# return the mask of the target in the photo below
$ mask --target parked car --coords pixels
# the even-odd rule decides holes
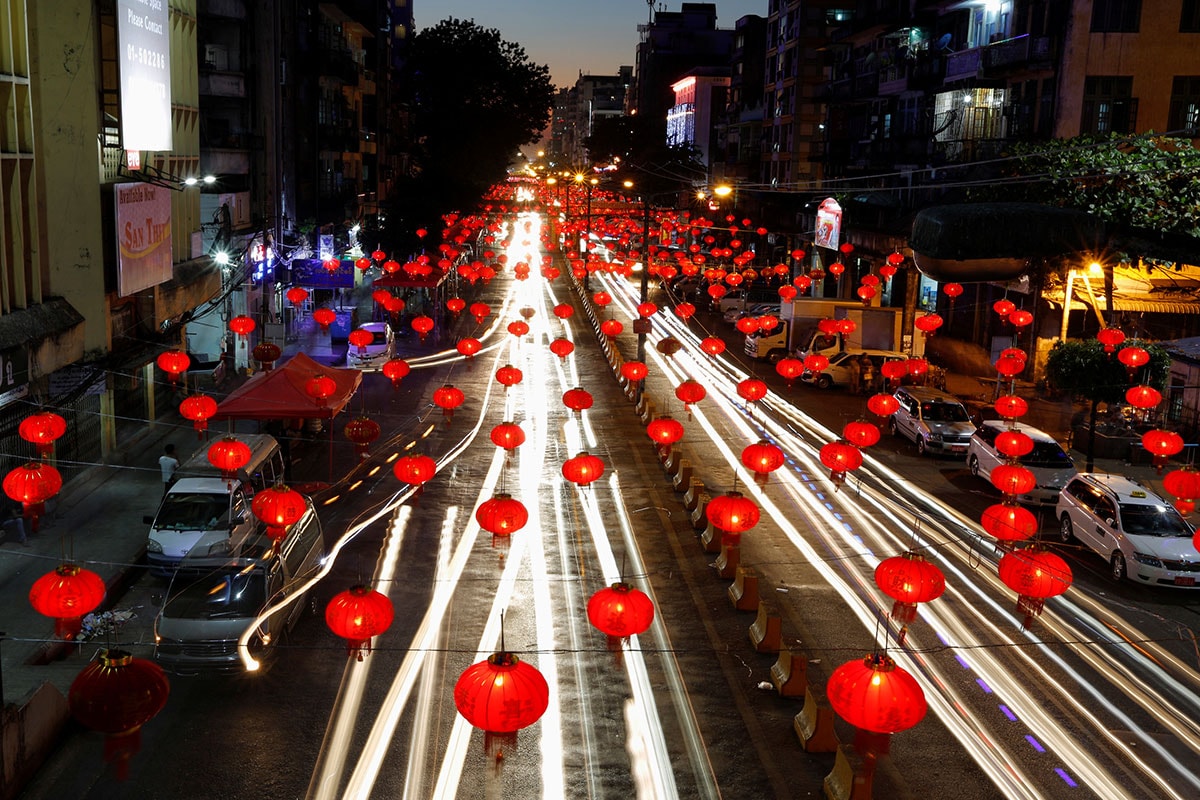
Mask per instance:
[[[889,428],[892,435],[906,437],[914,442],[920,455],[930,452],[948,454],[965,455],[975,427],[962,403],[955,397],[943,391],[926,387],[902,387],[894,393],[900,408],[890,417]]]
[[[723,314],[733,308],[741,310],[756,304],[768,304],[774,306],[776,314],[778,311],[780,302],[777,292],[763,287],[755,287],[748,289],[741,288],[729,290],[718,302],[718,308]]]
[[[723,317],[724,321],[730,323],[735,323],[740,319],[744,317],[756,317],[768,314],[778,315],[780,307],[776,304],[762,303],[750,305],[744,309],[740,307],[734,307],[726,311]]]
[[[394,334],[389,322],[368,322],[359,327],[363,330],[371,332],[374,339],[360,353],[358,347],[350,344],[347,354],[347,366],[356,369],[377,369],[394,356]]]
[[[871,359],[874,365],[874,375],[879,375],[881,366],[885,361],[900,360],[905,361],[909,357],[904,353],[894,351],[872,350],[846,350],[829,357],[829,364],[826,369],[818,373],[805,370],[800,377],[801,381],[813,384],[822,389],[847,386],[850,380],[850,360],[859,358],[865,354]]]
[[[1121,476],[1097,473],[1080,473],[1070,480],[1060,494],[1056,509],[1062,542],[1077,540],[1108,560],[1112,579],[1119,582],[1128,577],[1137,582],[1150,585],[1196,588],[1200,569],[1200,556],[1193,543],[1193,529],[1172,504],[1131,479]]]
[[[1006,461],[1006,457],[995,449],[995,442],[998,434],[1011,428],[1029,436],[1033,442],[1033,451],[1019,459],[1020,464],[1030,470],[1037,480],[1037,485],[1030,493],[1016,498],[1022,503],[1051,505],[1057,502],[1061,489],[1077,472],[1074,462],[1053,437],[1037,428],[1018,422],[1011,424],[1002,420],[989,420],[983,422],[971,438],[967,453],[967,465],[973,475],[989,481],[993,468]]]

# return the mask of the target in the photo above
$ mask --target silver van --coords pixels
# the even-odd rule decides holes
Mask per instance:
[[[235,436],[251,448],[251,458],[233,481],[226,480],[208,460],[206,448],[201,448],[176,470],[176,480],[163,498],[156,515],[143,517],[150,527],[147,544],[147,560],[152,574],[167,578],[184,557],[196,546],[208,547],[229,540],[236,545],[244,541],[261,526],[250,512],[250,500],[256,492],[273,486],[284,479],[284,463],[278,442],[269,435],[256,434]]]
[[[985,420],[972,437],[968,447],[966,461],[972,474],[989,481],[993,469],[1007,460],[995,447],[997,435],[1011,428],[1029,436],[1033,442],[1033,451],[1019,459],[1019,463],[1030,470],[1036,478],[1036,486],[1030,493],[1017,498],[1020,503],[1053,505],[1057,502],[1060,491],[1077,472],[1073,461],[1054,438],[1041,430],[1020,422],[1011,423],[1001,420]]]
[[[918,386],[898,388],[894,395],[899,404],[898,410],[889,418],[889,428],[892,435],[906,437],[914,442],[920,455],[931,453],[965,455],[976,428],[965,408],[956,397],[940,390]]]
[[[310,500],[306,512],[275,549],[265,534],[257,534],[238,547],[230,549],[227,542],[193,550],[176,568],[155,621],[155,660],[168,671],[182,675],[241,672],[242,666],[237,653],[238,640],[263,609],[293,592],[318,569],[324,556],[324,542],[319,520]],[[252,652],[261,662],[268,659],[268,650],[292,629],[308,604],[303,597],[266,621],[252,642]]]

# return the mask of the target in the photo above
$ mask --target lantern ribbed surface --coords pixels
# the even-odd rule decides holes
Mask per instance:
[[[883,592],[894,600],[906,603],[915,603],[928,602],[941,596],[945,589],[945,578],[941,570],[918,553],[909,552],[902,555],[891,557],[880,562],[874,573],[876,584]]]
[[[47,617],[56,618],[82,617],[97,608],[103,600],[106,590],[104,580],[96,573],[69,563],[64,563],[35,581],[29,592],[29,601],[34,610]]]
[[[923,719],[928,708],[923,691],[915,679],[886,655],[875,654],[843,664],[832,673],[826,687],[827,698],[834,711],[849,723],[862,730],[887,734],[896,733],[913,727]]]
[[[615,637],[626,637],[640,634],[648,629],[654,618],[654,604],[645,593],[623,582],[619,582],[598,591],[590,598],[587,607],[588,618],[592,625],[605,634]]]
[[[534,724],[545,713],[549,703],[549,688],[545,679],[538,670],[510,653],[500,652],[466,669],[455,684],[454,699],[457,710],[473,726],[492,733],[513,733]]]

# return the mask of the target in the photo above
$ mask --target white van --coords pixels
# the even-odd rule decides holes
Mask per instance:
[[[176,471],[176,480],[163,498],[156,515],[144,517],[144,522],[150,526],[147,545],[147,561],[153,574],[167,578],[183,558],[195,547],[215,545],[230,540],[235,546],[245,541],[260,525],[250,512],[250,499],[257,492],[284,480],[284,461],[277,441],[269,435],[256,434],[235,436],[251,448],[251,458],[234,481],[228,481],[207,461],[207,448],[201,448]]]
[[[239,547],[222,553],[223,545],[193,549],[174,573],[167,593],[155,621],[155,660],[168,671],[182,675],[239,672],[242,668],[237,652],[237,641],[263,609],[296,590],[318,569],[324,556],[324,542],[319,520],[310,500],[307,511],[275,549],[264,533],[256,535]],[[303,597],[265,622],[250,646],[257,660],[267,661],[268,650],[294,626],[309,604]]]
[[[1020,464],[1029,469],[1036,477],[1036,486],[1029,494],[1018,496],[1018,501],[1023,503],[1052,505],[1057,503],[1060,491],[1077,472],[1074,462],[1053,437],[1038,429],[1020,422],[1010,423],[1003,420],[987,420],[975,431],[968,446],[966,460],[972,474],[989,481],[992,470],[1007,459],[995,449],[996,438],[1002,432],[1011,428],[1029,436],[1034,444],[1032,451],[1019,459]]]
[[[826,353],[829,359],[829,365],[818,374],[806,369],[799,378],[802,382],[815,384],[819,388],[845,387],[849,384],[851,372],[850,361],[859,359],[864,355],[868,356],[873,363],[874,375],[879,375],[883,362],[896,360],[907,361],[907,354],[897,351],[875,350],[847,350],[832,354]]]

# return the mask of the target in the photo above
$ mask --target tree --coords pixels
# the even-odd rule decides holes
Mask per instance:
[[[520,146],[537,141],[549,121],[554,93],[547,66],[531,63],[522,47],[502,39],[498,30],[479,27],[472,21],[448,19],[421,31],[413,39],[402,77],[409,99],[413,146],[411,174],[402,176],[390,201],[391,213],[398,216],[407,230],[423,226],[435,231],[439,219],[447,213],[474,208],[489,187],[504,180]]]
[[[1122,403],[1126,392],[1132,383],[1125,367],[1118,359],[1117,353],[1126,347],[1140,346],[1150,354],[1150,360],[1133,379],[1137,382],[1150,385],[1160,390],[1165,388],[1170,365],[1170,357],[1164,349],[1156,345],[1130,340],[1111,354],[1105,353],[1102,345],[1097,339],[1057,341],[1048,356],[1045,373],[1047,382],[1050,386],[1073,397],[1079,397],[1090,402],[1089,433],[1086,448],[1086,471],[1093,471],[1096,420],[1098,404],[1102,402],[1110,405]]]

